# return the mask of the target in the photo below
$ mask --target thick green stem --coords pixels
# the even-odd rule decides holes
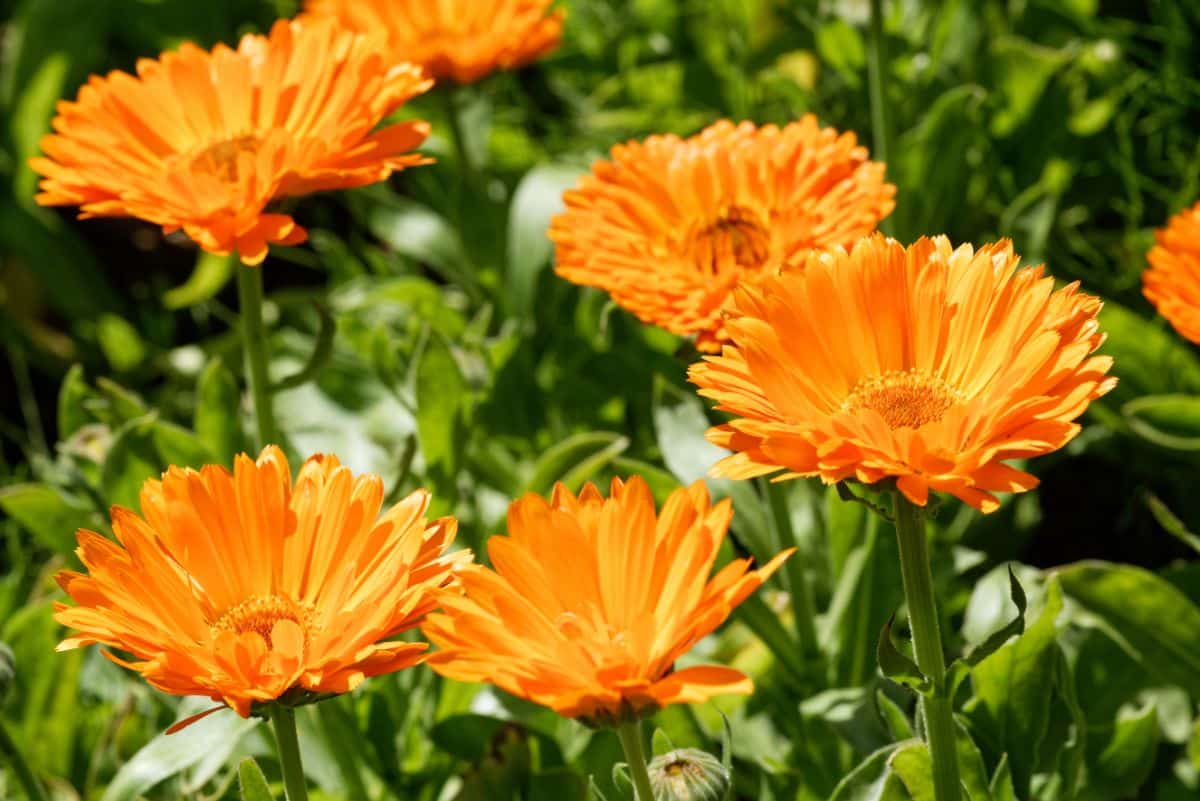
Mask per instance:
[[[932,761],[935,801],[960,801],[961,795],[956,750],[955,722],[945,680],[945,666],[924,521],[923,510],[896,492],[894,500],[894,517],[898,540],[903,583],[917,664],[932,686],[930,693],[921,698],[928,745]]]
[[[653,791],[651,786],[641,733],[641,724],[637,722],[627,722],[618,727],[617,731],[626,759],[636,793],[636,801],[654,801]]]
[[[261,268],[242,265],[237,266],[240,313],[242,321],[242,335],[247,379],[253,400],[259,446],[278,443],[279,437],[274,418],[268,364],[266,336],[262,315],[263,297],[263,286]]]
[[[270,718],[274,729],[286,794],[287,801],[307,801],[308,797],[306,782],[302,766],[297,735],[294,710],[279,704],[272,704],[270,711]]]
[[[883,29],[882,0],[870,0],[869,54],[868,67],[869,98],[872,123],[873,143],[872,157],[877,161],[886,163],[890,150],[890,123],[887,102],[884,90],[884,71],[887,60],[886,45]],[[889,220],[884,220],[879,227],[886,233],[891,233]]]
[[[807,669],[818,655],[817,638],[815,622],[815,606],[802,559],[793,557],[786,562],[783,569],[788,586],[790,598],[800,650]],[[782,549],[799,546],[792,524],[786,496],[786,483],[765,482],[765,489],[778,539],[777,546]]]
[[[36,778],[18,747],[2,724],[0,724],[0,754],[7,758],[19,783],[24,790],[29,801],[48,801],[48,797],[44,788]]]

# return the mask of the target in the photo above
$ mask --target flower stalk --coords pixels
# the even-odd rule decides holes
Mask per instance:
[[[277,703],[270,707],[270,719],[274,729],[285,789],[287,801],[307,801],[308,797],[306,782],[300,756],[294,710]]]
[[[616,730],[622,746],[635,790],[636,801],[654,801],[654,796],[644,752],[640,721],[630,721],[622,724]]]
[[[274,417],[268,365],[266,334],[262,316],[263,296],[263,282],[261,268],[239,265],[235,268],[238,278],[238,290],[246,374],[253,401],[259,447],[279,442],[279,436]]]
[[[784,568],[784,574],[788,587],[796,634],[806,667],[810,667],[819,657],[815,619],[815,606],[802,559],[790,559]],[[767,497],[778,540],[775,546],[780,549],[799,547],[792,523],[786,496],[787,488],[784,482],[764,481],[764,490]]]
[[[925,731],[933,769],[935,801],[960,801],[961,795],[953,714],[945,678],[945,666],[924,522],[924,511],[896,492],[894,499],[894,520],[898,539],[902,576],[917,665],[932,687],[920,700],[925,723]]]
[[[880,161],[886,163],[890,149],[890,123],[886,98],[884,90],[884,68],[887,58],[883,24],[882,0],[870,0],[869,45],[868,73],[869,99],[873,137],[873,156]],[[891,219],[885,219],[880,224],[880,230],[891,235]]]

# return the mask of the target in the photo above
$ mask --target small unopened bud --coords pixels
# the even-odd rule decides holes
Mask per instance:
[[[728,790],[731,778],[725,766],[715,757],[701,750],[687,748],[671,751],[654,758],[648,767],[655,801],[722,801]]]
[[[13,653],[11,649],[7,644],[0,642],[0,702],[3,702],[7,696],[14,682],[15,676],[15,661]]]

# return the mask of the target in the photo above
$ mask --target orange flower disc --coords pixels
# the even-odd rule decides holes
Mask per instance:
[[[1151,268],[1143,273],[1143,294],[1183,337],[1200,345],[1200,202],[1173,217],[1166,228],[1156,232],[1157,244],[1147,253]]]
[[[614,478],[608,500],[589,483],[577,497],[559,484],[548,501],[531,493],[513,503],[508,512],[508,537],[491,537],[488,551],[495,570],[473,565],[461,573],[465,594],[443,598],[442,612],[428,616],[421,629],[439,648],[427,660],[436,671],[455,680],[489,682],[566,716],[609,725],[650,713],[672,703],[696,703],[718,694],[751,692],[751,680],[734,669],[710,666],[673,670],[674,662],[725,620],[728,614],[775,571],[790,552],[779,555],[763,568],[751,571],[748,560],[733,561],[708,580],[733,511],[727,500],[712,506],[703,482],[673,492],[658,515],[647,483],[635,476],[626,483]]]
[[[313,17],[332,18],[351,31],[385,32],[387,49],[393,62],[407,61],[419,64],[434,78],[464,84],[476,82],[493,71],[514,69],[536,60],[559,46],[563,26],[563,11],[551,11],[553,0],[361,0],[307,0],[306,14]]]
[[[271,201],[320,191],[361,186],[383,180],[395,171],[429,161],[413,151],[429,134],[426,122],[409,121],[374,130],[382,119],[433,84],[413,64],[388,65],[369,41],[330,25],[279,21],[267,36],[246,35],[235,50],[220,44],[209,53],[189,43],[154,60],[139,60],[136,77],[120,71],[91,78],[73,102],[60,102],[51,133],[40,142],[46,157],[31,159],[31,166],[44,177],[37,200],[44,205],[79,205],[82,217],[132,216],[160,225],[167,234],[181,229],[206,251],[224,255],[236,250],[247,265],[265,260],[269,244],[296,245],[307,235],[288,214],[266,212]]]
[[[552,221],[549,237],[556,242],[556,273],[573,283],[600,288],[643,321],[682,335],[696,335],[696,347],[714,353],[727,338],[721,316],[735,285],[759,281],[810,250],[849,245],[870,232],[893,208],[894,187],[883,180],[884,164],[868,161],[866,148],[858,146],[854,134],[821,127],[810,114],[782,128],[720,121],[687,140],[669,134],[613,147],[610,161],[598,161],[575,189],[563,195],[567,209]]]
[[[786,470],[778,479],[818,475],[826,484],[852,479],[871,484],[894,476],[898,488],[911,502],[925,506],[930,489],[949,493],[987,513],[999,507],[994,491],[1018,492],[1034,488],[1038,480],[1004,461],[1035,456],[1061,448],[1081,430],[1076,421],[1091,401],[1115,387],[1110,357],[1091,355],[1104,341],[1097,322],[1100,299],[1078,292],[1076,283],[1057,290],[1041,266],[1018,270],[1019,259],[1008,240],[974,250],[968,244],[954,249],[946,238],[923,239],[908,248],[877,233],[846,250],[810,255],[803,270],[790,271],[738,291],[727,325],[732,342],[719,355],[692,366],[689,379],[735,419],[708,432],[710,441],[735,452],[715,465],[712,474],[742,479]]]
[[[89,572],[60,571],[56,580],[77,605],[57,604],[54,619],[80,632],[59,644],[60,651],[100,642],[133,656],[129,659],[105,652],[111,660],[140,674],[154,687],[171,694],[208,696],[247,716],[255,703],[271,702],[289,692],[347,693],[368,677],[396,671],[421,661],[426,644],[387,639],[410,628],[436,606],[438,590],[450,584],[457,568],[471,558],[468,552],[446,553],[457,528],[453,517],[426,522],[429,493],[418,490],[379,516],[384,492],[378,475],[355,476],[332,456],[313,456],[305,462],[293,485],[285,455],[271,445],[256,460],[239,455],[232,474],[221,466],[205,466],[200,471],[171,467],[160,480],[147,480],[141,494],[142,517],[123,507],[113,507],[112,522],[119,544],[93,532],[80,530],[78,555]]]

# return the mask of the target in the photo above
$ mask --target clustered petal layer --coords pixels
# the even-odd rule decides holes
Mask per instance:
[[[256,702],[268,702],[297,687],[320,694],[349,692],[367,677],[396,671],[420,662],[426,644],[388,639],[412,627],[436,605],[439,590],[452,583],[456,569],[469,558],[469,552],[445,553],[457,529],[452,517],[427,522],[428,493],[418,490],[379,516],[384,493],[378,475],[355,476],[330,455],[308,458],[293,484],[285,456],[271,445],[256,460],[240,455],[233,472],[211,465],[198,470],[171,467],[160,480],[148,480],[141,494],[142,518],[127,508],[113,507],[112,520],[118,543],[90,531],[80,531],[78,555],[89,572],[62,571],[56,578],[76,605],[58,604],[55,619],[80,632],[60,643],[59,651],[100,642],[131,656],[106,655],[169,694],[210,696],[247,717]]]
[[[923,506],[930,490],[947,492],[986,512],[999,506],[993,491],[1020,492],[1036,486],[1036,478],[1004,462],[1047,453],[1064,446],[1080,429],[1075,420],[1091,402],[1115,386],[1109,357],[1092,355],[1103,341],[1096,317],[1102,303],[1071,284],[1057,291],[1041,267],[1018,269],[1019,259],[1007,241],[974,249],[966,245],[954,249],[945,237],[920,240],[909,248],[879,234],[860,241],[849,253],[842,249],[810,256],[803,267],[739,290],[727,325],[732,341],[721,355],[692,366],[689,378],[735,419],[708,432],[710,441],[736,452],[715,465],[713,475],[745,478],[785,471],[779,478],[818,476],[827,483],[853,479],[870,484],[893,476],[906,498]]]
[[[849,245],[870,232],[893,208],[894,187],[883,180],[884,164],[872,162],[853,134],[820,127],[810,114],[782,128],[720,121],[687,140],[667,134],[613,147],[610,161],[598,161],[575,189],[564,194],[567,210],[552,220],[550,236],[556,243],[556,273],[573,282],[602,289],[643,321],[682,335],[695,335],[698,349],[714,353],[727,338],[721,315],[735,285],[762,280],[812,250]]]
[[[1200,344],[1200,201],[1190,208],[1182,211],[1170,220],[1167,227],[1156,232],[1157,245],[1147,253],[1151,268],[1143,273],[1143,291],[1145,296],[1181,335],[1193,342]]]
[[[287,214],[266,211],[271,201],[320,191],[361,186],[386,179],[392,172],[428,161],[412,151],[429,133],[425,122],[407,121],[375,130],[382,119],[432,84],[415,65],[387,63],[370,40],[324,23],[278,21],[267,36],[246,35],[235,50],[220,44],[209,53],[189,43],[154,60],[140,59],[135,76],[116,70],[105,77],[93,76],[74,102],[60,102],[52,133],[41,140],[44,156],[30,163],[43,176],[37,201],[45,205],[79,205],[83,216],[133,216],[161,225],[166,234],[181,230],[204,249],[219,254],[237,251],[245,263],[256,264],[265,259],[270,244],[297,244],[307,233]]]
[[[437,80],[450,80],[462,84],[476,82],[493,71],[514,69],[540,58],[557,47],[562,34],[563,12],[551,10],[552,0],[379,0],[308,0],[306,11],[308,16],[335,19],[347,29],[365,32],[382,32],[386,37],[386,52],[393,62],[407,61],[419,64]]]
[[[528,494],[509,507],[507,537],[491,537],[488,553],[496,570],[473,565],[461,573],[465,594],[444,597],[443,611],[429,616],[421,629],[438,648],[427,661],[436,671],[456,680],[488,682],[566,715],[610,724],[672,704],[699,702],[715,694],[751,692],[751,680],[732,668],[699,666],[673,671],[674,662],[725,620],[733,608],[760,586],[789,554],[782,554],[760,569],[751,570],[749,560],[735,560],[708,579],[733,512],[728,500],[712,505],[702,482],[673,492],[658,515],[648,486],[638,477],[625,483],[615,478],[607,500],[590,483],[576,496],[559,484],[549,500]]]

